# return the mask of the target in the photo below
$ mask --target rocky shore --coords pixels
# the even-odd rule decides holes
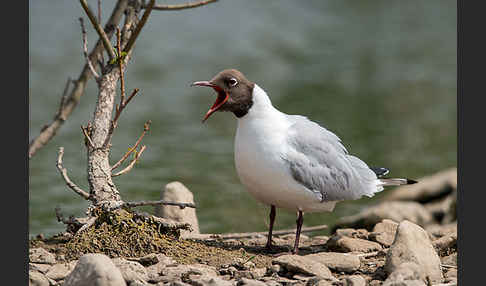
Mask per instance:
[[[264,250],[266,236],[256,233],[244,238],[230,238],[214,235],[200,234],[195,210],[186,208],[182,210],[177,207],[156,208],[156,214],[168,221],[191,224],[192,230],[183,230],[177,237],[170,233],[160,235],[160,224],[156,234],[148,228],[143,234],[132,234],[129,241],[121,239],[135,230],[147,227],[148,221],[142,217],[129,216],[130,224],[112,217],[93,226],[93,236],[80,239],[77,234],[66,233],[47,239],[41,237],[31,240],[29,252],[29,285],[229,285],[340,285],[344,286],[379,285],[393,286],[404,285],[457,285],[457,218],[456,213],[457,173],[455,168],[419,179],[419,183],[388,191],[380,203],[356,215],[343,218],[332,229],[330,236],[301,235],[300,255],[292,255],[288,252],[293,244],[294,234],[277,235],[274,240],[275,249],[270,252]],[[193,200],[192,193],[180,183],[176,182],[167,185],[160,199],[189,202]],[[122,231],[119,236],[105,236],[104,229]]]

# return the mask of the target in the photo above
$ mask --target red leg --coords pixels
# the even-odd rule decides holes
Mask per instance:
[[[294,248],[292,252],[294,254],[298,254],[298,248],[300,236],[302,226],[303,222],[303,213],[302,211],[298,211],[298,217],[296,221],[297,225],[296,236],[295,241]]]
[[[270,218],[269,232],[268,234],[266,246],[267,249],[270,249],[272,244],[272,232],[275,219],[276,215],[276,209],[274,205],[271,205]]]

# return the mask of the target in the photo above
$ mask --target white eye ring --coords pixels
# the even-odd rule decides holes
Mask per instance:
[[[229,85],[233,87],[237,85],[238,83],[238,82],[235,78],[231,78],[229,81]]]

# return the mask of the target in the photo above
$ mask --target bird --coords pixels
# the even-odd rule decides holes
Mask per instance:
[[[241,182],[255,199],[270,207],[268,236],[265,248],[269,250],[272,248],[272,233],[276,215],[276,208],[280,208],[297,211],[296,234],[292,254],[298,254],[300,236],[304,213],[317,212],[332,212],[337,202],[358,199],[364,196],[370,197],[383,190],[385,186],[396,186],[416,183],[415,180],[404,178],[384,178],[389,172],[388,168],[370,167],[362,160],[348,152],[337,135],[315,122],[302,115],[289,115],[278,110],[272,103],[267,93],[257,84],[247,79],[243,73],[235,69],[225,69],[214,76],[210,81],[194,81],[191,86],[211,87],[216,93],[216,100],[204,116],[202,122],[206,121],[215,112],[232,112],[237,119],[237,125],[234,143],[234,162],[237,174]]]

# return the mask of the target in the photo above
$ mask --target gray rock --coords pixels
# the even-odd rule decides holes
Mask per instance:
[[[50,284],[48,280],[42,273],[35,271],[31,271],[33,270],[29,271],[29,285],[34,286],[49,286]]]
[[[157,263],[149,266],[145,268],[147,273],[148,279],[147,281],[155,281],[160,276],[162,272],[166,267],[168,265],[173,265],[177,263],[171,258],[163,254],[156,254]]]
[[[400,200],[415,201],[425,203],[434,199],[445,196],[453,191],[457,189],[457,168],[451,168],[432,175],[421,178],[417,180],[418,184],[407,185],[401,186],[390,192],[386,192],[385,199],[391,201]]]
[[[189,276],[188,281],[191,285],[196,286],[220,286],[218,285],[225,286],[230,286],[234,285],[230,281],[224,280],[218,277],[203,275],[201,276],[197,275],[195,276]]]
[[[198,221],[195,208],[187,208],[182,209],[178,206],[174,206],[160,205],[155,208],[155,215],[161,217],[171,219],[179,222],[188,223],[191,225],[192,230],[191,232],[184,230],[181,231],[181,235],[183,236],[188,233],[196,234],[200,233]],[[193,193],[181,183],[176,181],[170,183],[165,186],[165,190],[161,194],[161,200],[184,203],[194,203]]]
[[[253,279],[258,279],[262,277],[266,274],[266,268],[255,268],[251,270],[250,271],[252,275]]]
[[[441,262],[443,265],[452,266],[456,266],[457,268],[457,253],[454,253],[448,256],[444,257],[441,258]]]
[[[445,224],[434,224],[426,226],[425,229],[429,234],[433,236],[433,239],[439,238],[455,232],[457,233],[457,221],[454,221],[456,222]]]
[[[351,273],[359,269],[361,263],[359,257],[355,255],[346,253],[330,252],[323,252],[319,253],[311,254],[304,256],[312,259],[325,265],[332,270],[346,272]]]
[[[366,286],[366,280],[362,277],[358,275],[351,275],[353,276],[349,276],[345,277],[344,281],[343,286]]]
[[[408,221],[404,221],[399,224],[397,231],[396,237],[387,254],[384,268],[387,273],[392,274],[402,263],[409,262],[416,263],[420,269],[424,271],[425,276],[428,276],[431,282],[436,283],[441,282],[443,278],[441,268],[441,262],[425,230],[419,226]]]
[[[398,222],[405,220],[407,220],[422,226],[428,225],[434,221],[433,217],[425,208],[422,204],[410,201],[396,201],[392,202],[386,201],[370,208],[368,208],[356,215],[344,217],[339,220],[333,229],[350,227],[353,228],[360,228],[371,229],[378,223],[385,219],[389,219]]]
[[[421,269],[419,265],[413,262],[405,262],[401,264],[387,277],[386,282],[398,282],[408,280],[417,280],[425,282],[426,278],[424,271]]]
[[[398,223],[388,219],[386,219],[381,222],[375,225],[373,229],[372,233],[369,234],[369,238],[373,241],[377,242],[386,247],[389,247],[393,242],[395,237],[396,231],[398,227]]]
[[[128,284],[130,284],[133,282],[146,282],[149,278],[146,269],[139,263],[134,261],[130,261],[122,258],[115,258],[111,260],[120,271],[123,277]]]
[[[331,286],[333,285],[332,281],[318,277],[312,277],[306,282],[305,286]]]
[[[334,235],[327,241],[326,245],[330,251],[347,252],[370,252],[380,250],[382,250],[382,246],[378,243],[362,239],[357,238],[353,238],[345,236]]]
[[[56,260],[54,254],[53,254],[42,248],[32,248],[34,249],[29,249],[29,262],[33,263],[46,264],[55,264]]]
[[[242,278],[240,279],[239,279],[236,285],[239,286],[244,286],[242,285],[249,286],[264,286],[268,285],[263,282],[256,280],[252,279]]]
[[[109,257],[103,254],[85,254],[80,258],[73,271],[67,276],[63,285],[66,286],[115,286],[126,285],[125,281],[120,271],[113,263]]]
[[[427,286],[423,281],[419,280],[406,280],[402,281],[393,281],[385,282],[381,285],[384,286]]]
[[[56,281],[64,279],[75,267],[77,261],[73,261],[69,263],[62,263],[53,265],[46,274],[46,277],[52,279]]]
[[[368,239],[368,232],[366,229],[362,229],[344,228],[340,228],[342,229],[337,229],[335,233],[336,235],[345,236],[349,237],[354,238]]]
[[[448,270],[447,271],[444,276],[445,276],[446,279],[451,280],[451,278],[457,279],[457,269],[454,269],[452,268]]]
[[[49,264],[47,264],[29,263],[29,270],[32,270],[40,272],[44,274],[53,266]]]
[[[296,273],[300,273],[311,276],[317,276],[325,278],[334,278],[331,273],[328,267],[323,264],[312,259],[304,256],[292,255],[283,255],[272,260],[272,264],[279,264],[290,272]]]
[[[173,276],[180,277],[184,275],[192,275],[190,274],[199,275],[204,275],[214,277],[218,274],[215,267],[210,266],[202,264],[193,264],[191,265],[179,265],[172,267],[165,267],[162,271],[162,275],[167,276]]]

